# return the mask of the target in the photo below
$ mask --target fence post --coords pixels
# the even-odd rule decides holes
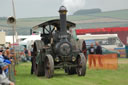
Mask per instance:
[[[9,66],[8,77],[10,81],[15,82],[14,71],[14,62],[12,60],[11,63]]]

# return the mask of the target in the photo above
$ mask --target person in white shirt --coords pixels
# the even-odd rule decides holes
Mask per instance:
[[[6,75],[5,76],[4,70],[8,68],[8,66],[4,66],[3,69],[0,65],[0,85],[16,85],[14,83],[10,81]]]

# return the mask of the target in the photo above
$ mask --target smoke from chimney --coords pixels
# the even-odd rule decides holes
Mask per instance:
[[[85,4],[86,0],[63,0],[62,5],[63,5],[67,8],[68,12],[68,14],[72,14],[76,11],[82,9],[86,8],[85,7]]]

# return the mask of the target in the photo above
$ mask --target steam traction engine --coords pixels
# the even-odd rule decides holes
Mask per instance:
[[[64,68],[65,72],[69,74],[73,74],[77,73],[80,76],[84,76],[86,73],[86,61],[83,53],[78,49],[77,48],[76,40],[73,37],[69,32],[69,28],[74,27],[75,27],[75,24],[71,22],[67,21],[66,20],[66,15],[67,11],[65,7],[63,6],[61,6],[59,11],[60,15],[60,20],[58,19],[51,20],[38,25],[34,27],[33,28],[33,29],[42,28],[41,40],[36,40],[34,43],[34,56],[33,60],[34,64],[34,71],[37,76],[44,76],[48,78],[49,78],[53,77],[54,73],[54,69],[60,68]]]

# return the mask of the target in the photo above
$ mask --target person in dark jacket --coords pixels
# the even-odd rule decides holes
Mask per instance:
[[[98,44],[100,43],[96,42],[96,54],[102,54],[102,47]]]
[[[34,67],[33,58],[34,52],[33,51],[34,45],[31,45],[31,65],[32,63],[31,70],[31,76],[34,72]]]
[[[89,54],[95,54],[95,49],[93,43],[91,43],[91,45],[89,49],[87,50],[89,50]]]
[[[96,44],[96,54],[98,57],[98,61],[100,66],[102,67],[103,65],[101,59],[102,52],[102,48],[99,44],[98,42],[94,43]]]
[[[29,54],[28,56],[29,53],[26,47],[25,46],[24,51],[27,61],[29,61]]]
[[[91,43],[91,45],[88,50],[89,52],[89,65],[90,69],[92,65],[92,60],[95,68],[96,66],[96,62],[94,54],[95,54],[95,49],[93,43]]]

